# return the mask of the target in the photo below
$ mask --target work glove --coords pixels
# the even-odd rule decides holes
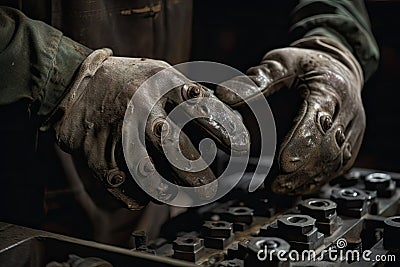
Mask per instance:
[[[130,165],[135,173],[144,179],[155,172],[155,163],[165,159],[164,151],[161,145],[162,138],[165,145],[178,145],[183,155],[190,160],[197,160],[201,156],[187,135],[179,130],[173,122],[166,120],[168,110],[185,101],[191,102],[183,108],[188,116],[198,117],[202,116],[207,119],[194,119],[197,126],[223,148],[233,147],[239,152],[248,149],[249,141],[242,136],[248,134],[244,126],[235,128],[227,135],[226,131],[211,119],[215,110],[219,110],[224,113],[224,118],[231,121],[236,125],[242,125],[240,116],[216,98],[210,90],[196,83],[190,82],[179,72],[173,69],[165,61],[135,58],[113,57],[110,49],[95,50],[84,62],[70,90],[57,108],[63,115],[54,125],[58,145],[64,150],[77,158],[83,159],[92,172],[116,198],[123,201],[129,209],[138,209],[147,203],[143,193],[129,174],[127,169]],[[172,164],[168,164],[172,171],[171,178],[175,184],[194,187],[210,184],[203,190],[199,190],[199,194],[206,198],[211,197],[216,190],[215,176],[209,167],[196,172],[179,168]],[[134,149],[133,153],[124,158],[122,140],[123,121],[128,107],[129,115],[135,119],[128,122],[127,136],[134,138],[123,142],[133,143]],[[158,72],[168,69],[160,78],[152,82],[145,92],[140,93],[135,106],[129,104],[132,97],[146,80]],[[162,194],[163,184],[149,184],[155,194]],[[183,80],[187,83],[172,89],[164,95],[161,89],[178,84]],[[144,129],[146,142],[141,142],[137,135],[132,137],[132,133],[140,133],[140,129]],[[211,99],[214,106],[206,108],[199,99]],[[149,155],[146,146],[147,141],[153,149],[154,160]],[[236,140],[239,136],[241,141]]]
[[[365,128],[365,115],[361,99],[361,91],[363,84],[363,75],[361,67],[350,51],[342,45],[325,37],[314,36],[302,39],[294,43],[290,47],[273,50],[265,55],[260,65],[249,69],[246,77],[237,77],[216,88],[216,96],[226,103],[235,108],[242,106],[245,100],[249,101],[262,95],[268,97],[283,88],[291,88],[299,90],[302,98],[301,106],[293,122],[293,126],[280,145],[279,151],[275,158],[278,168],[278,175],[267,182],[272,190],[277,193],[298,195],[311,192],[319,188],[329,180],[342,174],[351,167],[355,160],[361,144]],[[230,87],[241,88],[244,99],[228,89]],[[254,83],[246,82],[249,77]]]

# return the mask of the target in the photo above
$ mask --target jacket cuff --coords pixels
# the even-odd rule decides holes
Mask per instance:
[[[66,95],[69,92],[72,82],[82,63],[92,51],[92,50],[64,36],[60,40],[57,50],[52,61],[52,68],[50,69],[48,78],[44,90],[45,94],[38,112],[38,115],[47,118],[52,114],[58,105]]]

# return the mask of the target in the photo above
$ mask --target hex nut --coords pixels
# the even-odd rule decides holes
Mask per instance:
[[[389,188],[390,183],[392,180],[390,175],[383,173],[372,173],[368,175],[367,175],[364,182],[365,182],[365,186],[367,190],[373,190],[380,191],[385,190],[388,186]]]
[[[203,236],[206,237],[222,237],[226,238],[230,237],[233,233],[233,228],[232,223],[231,223],[224,221],[206,221],[203,225],[201,231]]]
[[[218,249],[222,250],[230,244],[231,244],[234,239],[234,238],[233,234],[232,236],[226,238],[220,237],[209,237],[205,238],[204,243],[205,247],[209,248]]]
[[[244,223],[250,225],[253,221],[253,215],[254,215],[253,211],[254,210],[247,207],[242,207],[238,206],[240,207],[231,207],[227,209],[227,211],[222,214],[221,214],[225,220],[235,223]]]
[[[270,251],[275,250],[275,252],[282,250],[288,253],[290,249],[290,245],[284,240],[280,238],[274,237],[251,237],[248,242],[247,246],[250,253],[254,253],[257,254],[260,250],[264,250],[265,248]]]
[[[323,245],[324,238],[324,234],[318,232],[316,241],[312,242],[307,242],[289,241],[289,243],[290,245],[293,250],[296,250],[300,252],[306,250],[315,250],[319,247]]]
[[[173,240],[173,249],[177,251],[186,252],[193,252],[197,251],[203,247],[204,247],[204,240],[201,238],[189,236],[180,236],[182,237],[178,237],[174,242]]]
[[[384,223],[383,244],[385,249],[395,250],[400,249],[400,216],[395,216],[393,217],[385,218]]]
[[[247,246],[248,240],[242,240],[244,241],[237,242],[233,242],[229,247],[227,250],[227,258],[230,259],[243,259],[246,257],[247,253]]]
[[[369,206],[367,202],[365,202],[362,207],[350,208],[338,206],[337,213],[338,211],[338,214],[350,217],[356,218],[360,218],[367,213],[368,213]]]
[[[342,224],[342,220],[340,217],[336,216],[331,222],[316,222],[316,227],[317,227],[319,232],[323,233],[325,236],[329,236],[333,234]]]
[[[298,207],[301,212],[314,218],[318,221],[326,219],[330,219],[336,212],[337,203],[330,201],[332,200],[311,198],[312,199],[308,199],[301,202]]]
[[[297,214],[288,214],[280,217],[277,221],[279,231],[286,231],[287,234],[305,234],[309,232],[313,229],[315,225],[316,219],[313,218],[307,215]]]
[[[290,249],[290,245],[284,240],[279,238],[273,237],[254,237],[249,239],[248,246],[248,250],[249,252],[247,257],[245,260],[245,266],[259,267],[264,266],[278,267],[289,266],[289,262],[280,261],[278,257],[278,252],[280,256],[284,255],[288,253]],[[265,256],[265,261],[260,261],[258,257],[259,250],[263,252],[262,255]],[[266,251],[267,255],[264,254]]]
[[[198,250],[193,252],[186,252],[175,250],[173,256],[174,258],[191,262],[195,262],[199,260],[204,254],[204,247],[203,247]]]
[[[331,195],[331,200],[332,200],[337,203],[338,207],[343,208],[359,208],[363,207],[363,206],[366,201],[368,197],[367,194],[363,191],[359,189],[355,188],[345,188],[343,189],[333,189]]]
[[[378,191],[378,196],[380,197],[389,198],[393,196],[395,194],[396,190],[397,186],[396,188],[396,183],[395,181],[391,181],[390,185],[389,186],[389,187],[382,191]]]

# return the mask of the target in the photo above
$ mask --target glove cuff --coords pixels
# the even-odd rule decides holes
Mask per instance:
[[[333,40],[327,37],[321,36],[312,36],[310,37],[302,38],[290,44],[290,46],[311,49],[320,51],[328,54],[345,65],[355,76],[361,86],[361,90],[364,83],[364,77],[362,68],[358,61],[355,57],[350,50],[340,43]]]
[[[83,62],[69,92],[60,104],[59,107],[65,111],[67,111],[80,97],[83,94],[84,90],[92,77],[94,76],[98,69],[102,66],[104,61],[110,57],[113,53],[111,49],[107,48],[102,48],[104,49],[99,49],[92,52]]]
[[[71,81],[70,89],[58,105],[54,110],[42,124],[39,130],[45,131],[58,122],[62,119],[62,117],[69,109],[80,97],[83,93],[90,79],[97,71],[102,65],[104,61],[112,55],[112,49],[104,48],[93,51],[82,63],[77,74],[72,82]]]

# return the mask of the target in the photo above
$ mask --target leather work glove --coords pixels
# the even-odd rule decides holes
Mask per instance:
[[[128,180],[127,163],[124,158],[122,146],[122,125],[129,101],[138,89],[148,78],[162,70],[170,68],[170,65],[163,61],[148,59],[113,57],[110,49],[101,49],[95,51],[84,61],[71,89],[58,107],[62,114],[61,119],[54,124],[57,142],[63,150],[84,160],[95,176],[106,185],[108,191],[125,203],[128,208],[137,209],[146,204],[145,196],[130,176]],[[129,123],[129,127],[133,127],[145,129],[146,140],[155,148],[156,153],[155,157],[163,158],[163,152],[161,145],[161,135],[176,132],[176,126],[166,120],[167,114],[167,105],[177,105],[187,100],[206,98],[214,99],[215,109],[225,110],[224,117],[238,125],[242,124],[240,117],[213,95],[212,91],[196,83],[189,83],[173,89],[163,96],[160,91],[157,84],[140,96],[140,107],[132,107],[136,120]],[[170,164],[176,184],[192,187],[208,184],[215,180],[214,174],[208,167],[198,172],[185,171]],[[224,147],[228,147],[235,143],[235,150],[247,150],[249,145],[246,141],[240,143],[230,142],[223,129],[211,120],[205,119],[195,119],[196,124],[218,143]],[[132,162],[142,172],[154,172],[153,160],[148,160],[144,166],[139,161],[150,158],[141,152],[146,151],[146,143],[136,143],[137,153],[131,157],[138,162]],[[201,156],[186,134],[182,132],[179,136],[179,144],[183,154],[187,159],[195,160]],[[206,118],[212,117],[213,109],[206,109],[194,102],[186,111],[189,115],[201,113]],[[165,79],[159,82],[160,87],[167,86],[172,81],[182,79],[183,75],[171,69]],[[231,132],[231,137],[241,136],[248,131],[243,127]],[[213,183],[207,192],[200,191],[198,194],[214,192],[217,184]],[[140,112],[150,110],[150,116],[146,117]]]
[[[249,69],[246,74],[255,84],[244,83],[244,77],[236,77],[216,89],[215,95],[226,103],[235,108],[243,105],[243,100],[227,89],[234,84],[236,88],[242,88],[248,100],[260,96],[260,91],[266,98],[284,87],[293,88],[299,90],[303,101],[291,129],[287,134],[280,146],[276,159],[280,175],[271,178],[270,185],[273,192],[277,193],[298,195],[311,192],[319,188],[329,180],[342,174],[351,167],[355,160],[361,144],[365,128],[365,115],[361,99],[361,91],[363,84],[363,75],[361,67],[350,51],[342,45],[328,38],[315,36],[298,40],[290,47],[274,50],[266,54],[260,65]]]

